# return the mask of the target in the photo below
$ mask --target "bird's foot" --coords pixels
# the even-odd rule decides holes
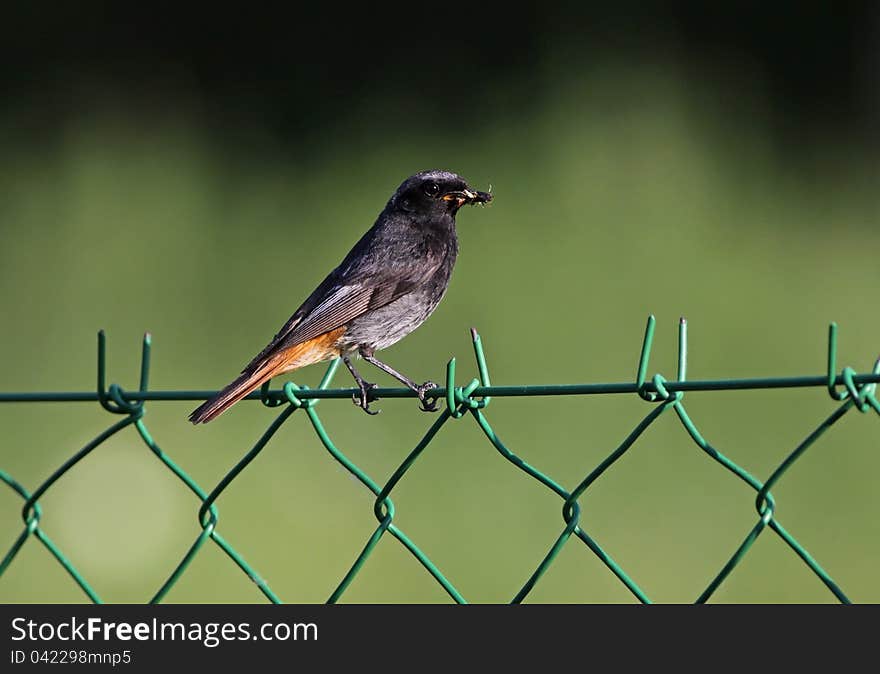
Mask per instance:
[[[427,381],[415,389],[420,402],[420,410],[427,412],[435,412],[438,410],[435,396],[426,395],[430,390],[438,388],[437,384],[431,381]]]
[[[369,407],[370,403],[378,399],[371,394],[372,390],[378,388],[376,384],[363,381],[358,381],[359,393],[353,394],[352,399],[355,405],[363,409],[363,411],[370,415],[377,415],[381,410],[371,410]]]

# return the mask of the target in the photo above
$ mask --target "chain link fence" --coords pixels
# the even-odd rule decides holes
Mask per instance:
[[[129,392],[116,384],[106,385],[105,333],[98,333],[97,384],[95,392],[0,393],[0,403],[25,403],[93,401],[120,419],[91,440],[31,492],[0,467],[0,479],[23,500],[21,515],[24,526],[0,563],[0,577],[15,561],[21,549],[32,539],[44,547],[92,602],[101,603],[101,597],[41,527],[40,498],[84,458],[112,436],[130,428],[154,456],[199,499],[198,519],[201,531],[171,574],[151,597],[151,603],[161,602],[206,545],[216,545],[260,590],[269,602],[282,602],[269,585],[218,530],[217,498],[236,480],[294,413],[305,415],[324,448],[375,497],[373,508],[377,526],[327,601],[338,602],[383,538],[394,537],[422,566],[456,603],[466,603],[465,597],[408,535],[395,522],[395,507],[390,495],[415,462],[429,449],[432,440],[450,421],[470,417],[497,451],[514,466],[555,494],[561,501],[561,531],[541,561],[511,600],[515,604],[523,601],[570,542],[587,546],[639,602],[649,603],[651,598],[582,524],[579,500],[660,416],[672,410],[695,445],[732,477],[746,483],[753,490],[757,521],[695,601],[707,602],[767,529],[780,538],[842,604],[851,601],[828,572],[778,520],[772,489],[797,460],[825,433],[852,410],[880,415],[875,386],[880,382],[880,358],[869,373],[860,374],[848,366],[837,372],[837,326],[829,326],[826,375],[780,378],[687,381],[687,323],[682,318],[679,329],[677,380],[668,382],[660,373],[647,377],[656,319],[650,316],[645,331],[635,381],[626,383],[517,386],[492,386],[480,336],[472,329],[473,347],[479,376],[463,386],[456,386],[456,359],[447,364],[445,386],[431,392],[447,405],[414,448],[384,484],[378,483],[334,445],[317,412],[321,399],[348,399],[355,389],[329,389],[340,360],[331,362],[317,390],[287,382],[281,389],[270,390],[269,383],[248,397],[281,410],[246,455],[210,491],[203,488],[156,443],[143,420],[146,402],[205,400],[213,391],[150,391],[149,386],[151,335],[144,335],[138,390]],[[636,394],[653,405],[650,411],[607,457],[570,490],[551,477],[512,452],[493,429],[486,411],[493,397],[628,394]],[[836,407],[808,433],[763,482],[735,463],[705,439],[687,413],[683,400],[687,391],[826,387]],[[413,397],[412,390],[376,388],[377,397]]]

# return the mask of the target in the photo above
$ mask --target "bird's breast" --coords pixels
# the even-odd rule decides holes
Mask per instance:
[[[379,350],[389,347],[419,327],[434,311],[445,294],[449,283],[456,256],[454,248],[447,255],[437,271],[424,283],[417,286],[410,292],[383,306],[371,310],[351,321],[344,336],[345,344],[351,348],[358,346],[366,346]]]

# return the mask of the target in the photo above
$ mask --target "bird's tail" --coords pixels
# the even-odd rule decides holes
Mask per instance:
[[[191,413],[189,420],[195,424],[209,422],[261,385],[275,376],[338,356],[340,352],[337,342],[345,331],[345,327],[341,327],[304,342],[293,345],[261,359],[260,355],[247,367],[240,376]]]
[[[277,374],[280,374],[281,367],[276,363],[275,367],[265,367],[250,371],[246,371],[236,379],[192,412],[188,419],[194,424],[207,423],[213,419]]]

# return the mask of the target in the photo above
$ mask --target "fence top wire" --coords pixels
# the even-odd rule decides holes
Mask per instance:
[[[680,319],[676,379],[668,382],[660,373],[647,378],[656,320],[648,317],[634,381],[622,383],[492,386],[480,336],[471,330],[478,375],[465,386],[456,386],[456,358],[447,363],[446,385],[431,391],[436,400],[446,400],[446,406],[411,452],[383,485],[376,482],[334,444],[315,409],[322,399],[350,398],[355,388],[329,389],[340,360],[332,361],[316,390],[288,382],[280,389],[270,390],[269,383],[246,398],[261,400],[266,407],[284,407],[251,448],[211,491],[204,490],[154,441],[143,420],[146,401],[204,400],[215,392],[197,390],[149,391],[151,336],[144,336],[138,389],[130,391],[106,382],[106,339],[102,330],[98,335],[97,386],[94,392],[0,393],[0,402],[98,402],[107,412],[123,416],[68,459],[32,492],[0,468],[0,478],[23,500],[22,517],[25,526],[0,563],[1,578],[31,536],[41,543],[93,603],[101,603],[100,596],[40,526],[42,511],[39,500],[65,473],[109,438],[131,425],[144,444],[198,499],[199,535],[150,601],[162,602],[209,538],[254,582],[269,602],[281,601],[264,580],[217,530],[219,512],[215,501],[257,456],[292,414],[302,409],[325,450],[375,496],[373,509],[378,525],[327,601],[339,601],[383,537],[389,535],[400,542],[456,603],[466,600],[430,559],[394,522],[395,510],[391,492],[448,421],[470,415],[491,444],[504,459],[562,499],[563,531],[511,601],[517,603],[524,600],[570,540],[581,540],[639,601],[649,603],[649,596],[581,525],[579,499],[636,441],[647,428],[667,410],[673,410],[694,444],[714,461],[754,490],[758,521],[695,601],[707,602],[767,528],[777,534],[841,603],[850,601],[828,573],[775,517],[776,504],[770,490],[810,446],[851,409],[880,414],[876,391],[880,376],[880,357],[868,373],[858,373],[849,366],[837,371],[837,325],[829,325],[826,373],[814,376],[687,381],[687,322]],[[608,456],[570,491],[512,452],[490,425],[485,410],[493,397],[615,394],[634,393],[655,406]],[[814,387],[825,387],[832,399],[840,404],[761,482],[704,439],[681,402],[687,391],[704,391]],[[382,388],[374,390],[379,398],[414,397],[410,389]]]

